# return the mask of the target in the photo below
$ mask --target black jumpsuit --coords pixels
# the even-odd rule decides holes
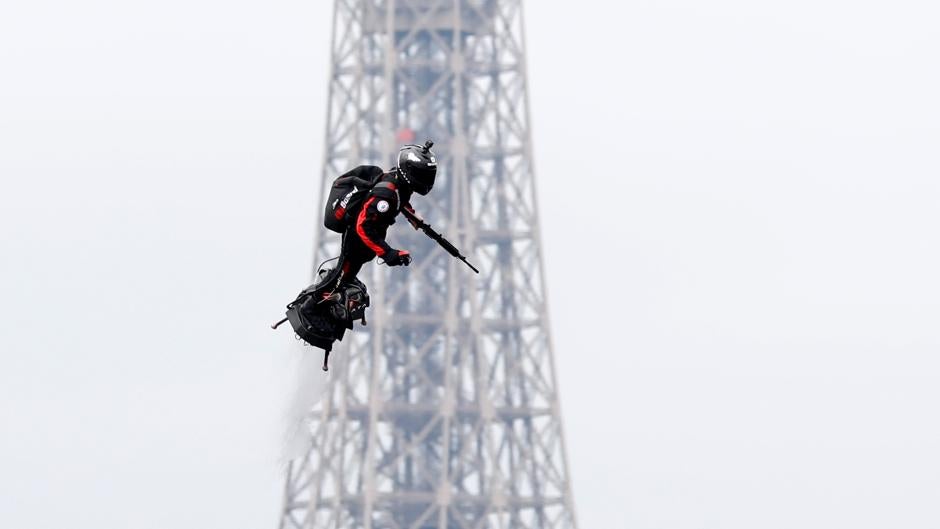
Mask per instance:
[[[411,190],[400,185],[394,171],[383,173],[360,205],[347,213],[350,223],[343,236],[342,265],[344,283],[350,281],[356,277],[364,264],[372,260],[376,256],[385,257],[399,251],[390,247],[385,240],[388,228],[394,223],[402,205],[410,209]]]

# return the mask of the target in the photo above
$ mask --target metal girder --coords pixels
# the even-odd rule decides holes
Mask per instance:
[[[359,164],[393,165],[400,131],[413,130],[417,142],[433,138],[439,164],[437,183],[429,197],[415,197],[414,206],[477,263],[483,273],[475,275],[422,236],[404,226],[389,231],[394,246],[410,249],[417,260],[410,268],[389,269],[372,263],[361,272],[373,300],[369,325],[347,335],[332,357],[329,386],[321,403],[310,413],[311,450],[288,466],[281,529],[346,528],[575,529],[546,302],[530,137],[521,0],[335,0],[332,59],[322,184],[324,190],[336,176]],[[339,237],[321,229],[316,246],[317,262],[339,253]]]

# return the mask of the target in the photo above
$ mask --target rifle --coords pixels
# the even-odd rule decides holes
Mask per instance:
[[[424,221],[414,213],[403,207],[400,211],[413,223],[416,228],[421,230],[430,238],[436,242],[446,251],[454,257],[459,259],[469,266],[475,273],[480,274],[479,270],[468,261],[453,244],[448,241],[439,233],[432,229],[430,225]]]

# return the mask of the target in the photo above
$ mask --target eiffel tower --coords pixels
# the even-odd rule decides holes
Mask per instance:
[[[465,252],[483,273],[477,275],[403,222],[388,232],[393,246],[411,250],[416,260],[410,267],[390,269],[372,262],[359,275],[369,286],[372,299],[368,326],[348,335],[332,356],[327,393],[311,415],[312,448],[289,465],[280,528],[447,529],[572,529],[576,527],[562,427],[548,317],[530,132],[522,0],[335,0],[333,22],[332,57],[322,188],[356,164],[393,165],[399,145],[434,139],[439,168],[434,190],[426,197],[415,197],[412,204],[428,221]],[[321,229],[316,246],[317,262],[339,254],[339,236]]]

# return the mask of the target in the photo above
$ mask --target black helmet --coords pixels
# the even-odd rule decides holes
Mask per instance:
[[[415,192],[421,195],[425,195],[432,189],[435,179],[437,168],[436,158],[430,149],[434,142],[427,140],[423,146],[415,145],[406,145],[401,148],[398,155],[398,171],[401,176]]]

